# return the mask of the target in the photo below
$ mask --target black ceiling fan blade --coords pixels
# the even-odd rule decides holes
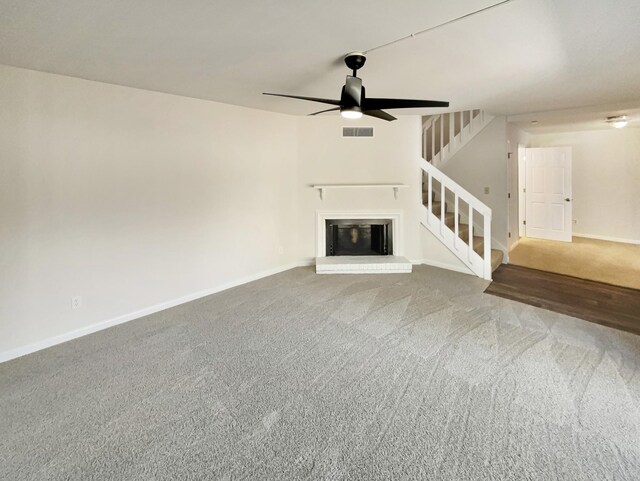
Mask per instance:
[[[275,96],[289,98],[311,101],[328,104],[333,105],[340,106],[340,101],[338,100],[320,98],[300,96],[282,94],[270,93],[263,93],[263,95]]]
[[[424,100],[404,99],[378,98],[365,98],[363,108],[367,110],[393,109],[408,108],[424,108],[445,107],[449,107],[449,102],[445,101]]]
[[[340,110],[340,107],[334,107],[336,108],[332,108],[308,114],[310,116],[314,116],[322,113],[334,111]]]
[[[366,115],[382,119],[387,121],[391,121],[398,120],[393,116],[381,110],[365,110],[362,112],[365,116]]]

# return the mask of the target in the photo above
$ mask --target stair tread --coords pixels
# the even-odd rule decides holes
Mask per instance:
[[[452,212],[445,212],[445,223],[451,230],[455,230],[454,220],[455,222],[455,214]],[[459,221],[458,228],[458,233],[460,238],[467,240],[468,234],[468,224],[463,223]],[[439,209],[441,206],[440,202],[435,203],[435,200],[432,204],[432,208],[439,219]],[[428,203],[422,204],[428,209]]]
[[[474,236],[473,241],[473,247],[475,252],[482,257],[484,253],[484,239],[481,237]]]
[[[504,254],[501,250],[495,249],[491,249],[490,253],[491,261],[491,267],[493,273],[502,262],[504,258]],[[484,257],[484,237],[480,236],[473,236],[473,244],[474,250],[479,256]],[[460,223],[458,225],[458,235],[461,240],[468,244],[468,236],[469,228],[468,224]],[[445,223],[452,231],[455,227],[454,222],[455,217],[453,212],[446,212],[445,217]],[[425,207],[428,208],[428,204],[424,203]],[[436,203],[432,202],[432,207]]]
[[[442,203],[439,201],[432,201],[432,211],[439,219],[442,206]],[[445,201],[445,215],[447,214],[449,204]],[[423,202],[423,204],[428,210],[428,202]]]
[[[422,196],[423,204],[427,204],[429,196],[428,193],[428,191],[423,190],[422,192]],[[432,194],[432,200],[435,200],[435,191],[433,191]]]

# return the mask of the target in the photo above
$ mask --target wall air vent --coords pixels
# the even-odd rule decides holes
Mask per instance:
[[[342,136],[345,137],[373,137],[373,127],[343,127],[343,131]]]

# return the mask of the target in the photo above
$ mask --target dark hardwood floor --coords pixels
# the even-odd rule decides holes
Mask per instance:
[[[485,291],[487,293],[582,319],[640,335],[640,290],[632,289],[513,265],[502,264],[493,274],[493,281]]]

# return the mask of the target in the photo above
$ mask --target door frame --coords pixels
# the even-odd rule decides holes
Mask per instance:
[[[519,143],[517,148],[518,178],[518,230],[519,238],[526,237],[526,168],[526,146]]]

